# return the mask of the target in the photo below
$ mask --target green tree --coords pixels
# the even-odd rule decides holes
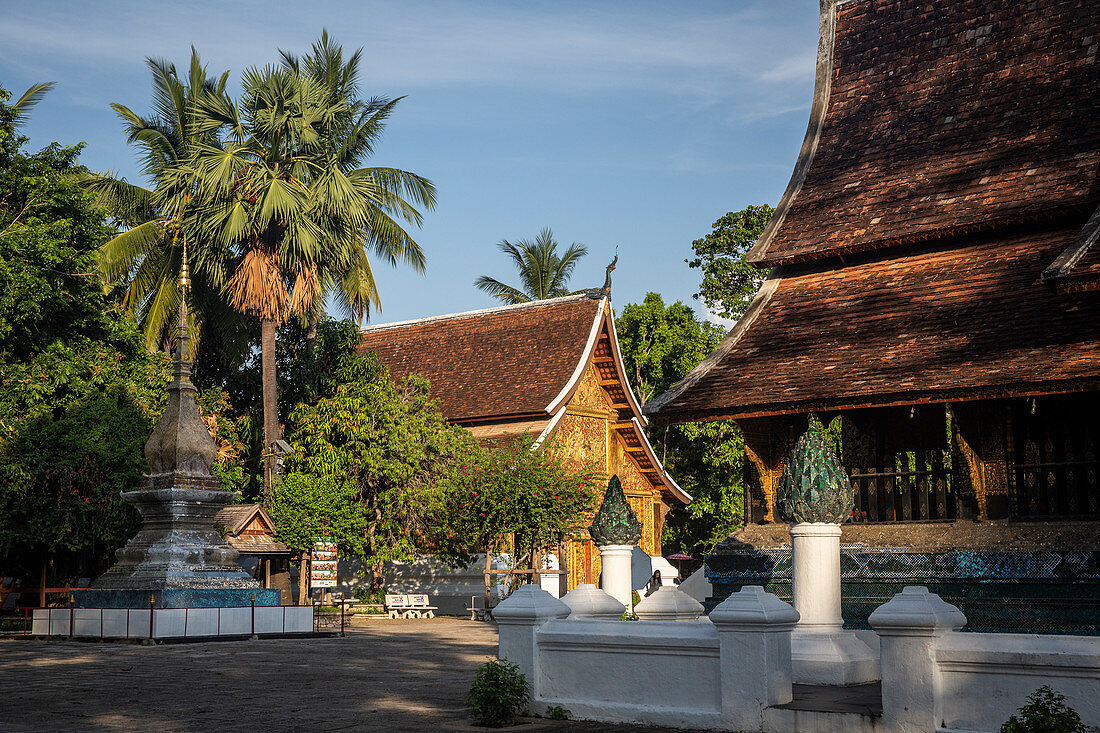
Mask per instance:
[[[581,536],[602,495],[598,466],[594,464],[578,467],[567,464],[551,444],[534,445],[535,437],[529,435],[516,439],[467,444],[464,452],[446,466],[447,471],[438,480],[445,486],[443,512],[438,516],[436,554],[455,564],[467,564],[477,553],[485,553],[487,571],[494,553],[510,550],[514,554],[516,567],[537,568],[545,552],[557,547],[567,538]],[[489,582],[484,591],[489,602]]]
[[[317,537],[328,536],[336,543],[340,554],[362,556],[366,525],[365,508],[359,500],[359,488],[354,482],[338,475],[291,472],[281,482],[279,491],[264,501],[276,524],[279,540],[296,552],[300,564],[299,583],[299,604],[308,603],[309,575],[305,558]]]
[[[587,253],[587,246],[574,242],[560,256],[557,251],[558,243],[548,227],[539,232],[534,242],[524,239],[514,243],[504,240],[498,243],[498,248],[512,259],[520,278],[520,287],[507,285],[487,275],[480,276],[474,283],[476,287],[491,296],[508,304],[524,303],[569,295],[579,291],[569,291],[568,282],[578,261]]]
[[[136,528],[136,512],[118,496],[120,491],[136,488],[145,465],[141,449],[163,409],[171,369],[164,354],[148,355],[134,323],[106,298],[96,274],[97,250],[112,234],[103,217],[72,178],[86,171],[77,162],[80,146],[51,145],[34,155],[23,151],[26,139],[17,133],[31,105],[48,87],[36,84],[38,95],[24,96],[17,105],[7,105],[8,93],[0,88],[0,268],[0,553],[7,567],[29,572],[32,559],[57,555],[75,572],[87,573],[108,562],[111,554]]]
[[[712,225],[712,232],[692,243],[695,258],[686,261],[691,268],[701,268],[703,276],[699,291],[693,297],[701,301],[708,309],[724,318],[737,319],[744,313],[764,279],[767,271],[745,261],[745,255],[760,236],[775,210],[767,205],[751,205],[740,211],[727,213]]]
[[[443,488],[436,476],[471,437],[465,430],[447,423],[431,394],[427,380],[413,374],[395,384],[372,352],[355,359],[346,382],[336,385],[334,392],[311,403],[301,403],[292,411],[289,438],[296,452],[287,459],[290,472],[330,478],[354,486],[364,514],[363,537],[356,551],[371,570],[371,589],[381,586],[386,560],[408,560],[430,548],[438,530],[432,518],[441,514]]]
[[[647,432],[668,471],[694,499],[687,507],[677,507],[668,515],[661,544],[666,550],[703,554],[744,523],[742,478],[743,439],[734,421],[712,421],[668,426],[648,426]],[[692,310],[680,302],[667,306],[659,294],[649,292],[642,303],[626,305],[616,320],[616,328],[625,365],[635,394],[643,404],[664,392],[685,376],[719,344],[725,333],[720,327],[698,319]]]
[[[419,206],[433,208],[435,200],[434,186],[423,177],[397,169],[356,167],[368,154],[396,100],[379,105],[372,102],[360,107],[352,88],[337,96],[328,82],[292,68],[271,66],[246,70],[243,76],[244,93],[240,107],[217,95],[203,95],[196,104],[202,131],[219,131],[224,137],[220,145],[199,145],[193,159],[175,173],[185,179],[197,174],[201,206],[197,207],[196,227],[202,240],[216,244],[199,261],[218,274],[233,307],[260,320],[264,445],[268,450],[278,437],[275,347],[277,327],[291,317],[307,320],[317,315],[328,293],[347,293],[347,280],[337,282],[339,273],[364,273],[368,250],[423,270],[423,253],[394,217],[420,224]],[[276,459],[269,452],[265,460],[265,491],[271,492]],[[354,124],[348,124],[349,111],[354,111]]]

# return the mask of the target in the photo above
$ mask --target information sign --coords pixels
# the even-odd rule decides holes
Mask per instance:
[[[327,538],[315,538],[311,555],[311,571],[310,575],[311,587],[316,588],[331,588],[336,586],[337,576],[337,564],[338,560],[336,544]]]

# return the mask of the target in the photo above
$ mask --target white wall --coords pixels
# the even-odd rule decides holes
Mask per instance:
[[[676,623],[587,620],[552,620],[538,631],[540,670],[539,700],[548,705],[561,704],[577,717],[597,717],[600,721],[643,722],[677,726],[716,725],[721,709],[718,632],[709,621]]]
[[[1078,712],[1086,726],[1100,726],[1100,637],[1011,634],[993,634],[954,632],[940,638],[935,645],[935,659],[937,670],[937,716],[941,725],[948,730],[996,731],[1026,700],[1040,686],[1047,685],[1066,696],[1068,704]]]

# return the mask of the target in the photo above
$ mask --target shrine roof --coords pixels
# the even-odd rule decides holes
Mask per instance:
[[[447,419],[458,423],[501,418],[547,416],[549,408],[579,374],[578,369],[588,355],[604,311],[604,300],[578,295],[363,328],[361,347],[374,351],[397,380],[413,372],[427,377]]]
[[[836,268],[793,266],[775,269],[747,313],[716,351],[687,377],[643,409],[657,423],[802,412],[811,410],[1073,391],[1100,387],[1100,299],[1092,294],[1059,294],[1041,282],[1038,274],[1076,238],[1084,222],[1082,218],[1065,224],[974,235],[899,252],[867,252]]]
[[[1007,2],[1000,0],[827,0],[823,3],[816,89],[808,132],[791,180],[773,219],[750,254],[750,260],[765,265],[787,264],[1043,220],[1058,221],[1092,211],[1100,202],[1100,34],[1097,30],[1100,0],[1042,0]]]

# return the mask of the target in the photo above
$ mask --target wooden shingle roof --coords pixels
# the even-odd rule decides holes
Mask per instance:
[[[993,228],[999,225],[1093,212],[1100,197],[1100,3],[1095,0],[860,0],[836,2],[823,3],[821,49],[812,120],[795,172],[771,224],[749,256],[761,265],[779,265]]]
[[[773,267],[752,305],[715,352],[677,385],[645,406],[644,412],[658,423],[796,413],[807,411],[1100,389],[1100,296],[1081,291],[1100,283],[1100,180],[1100,0],[929,0],[827,0],[822,3],[821,50],[810,127],[789,187],[749,259]]]
[[[443,412],[447,419],[458,423],[526,415],[547,415],[547,408],[567,386],[591,345],[590,336],[602,313],[602,301],[580,295],[364,328],[362,332],[362,348],[375,351],[396,380],[412,373],[425,375],[431,383],[433,396],[440,399]]]

